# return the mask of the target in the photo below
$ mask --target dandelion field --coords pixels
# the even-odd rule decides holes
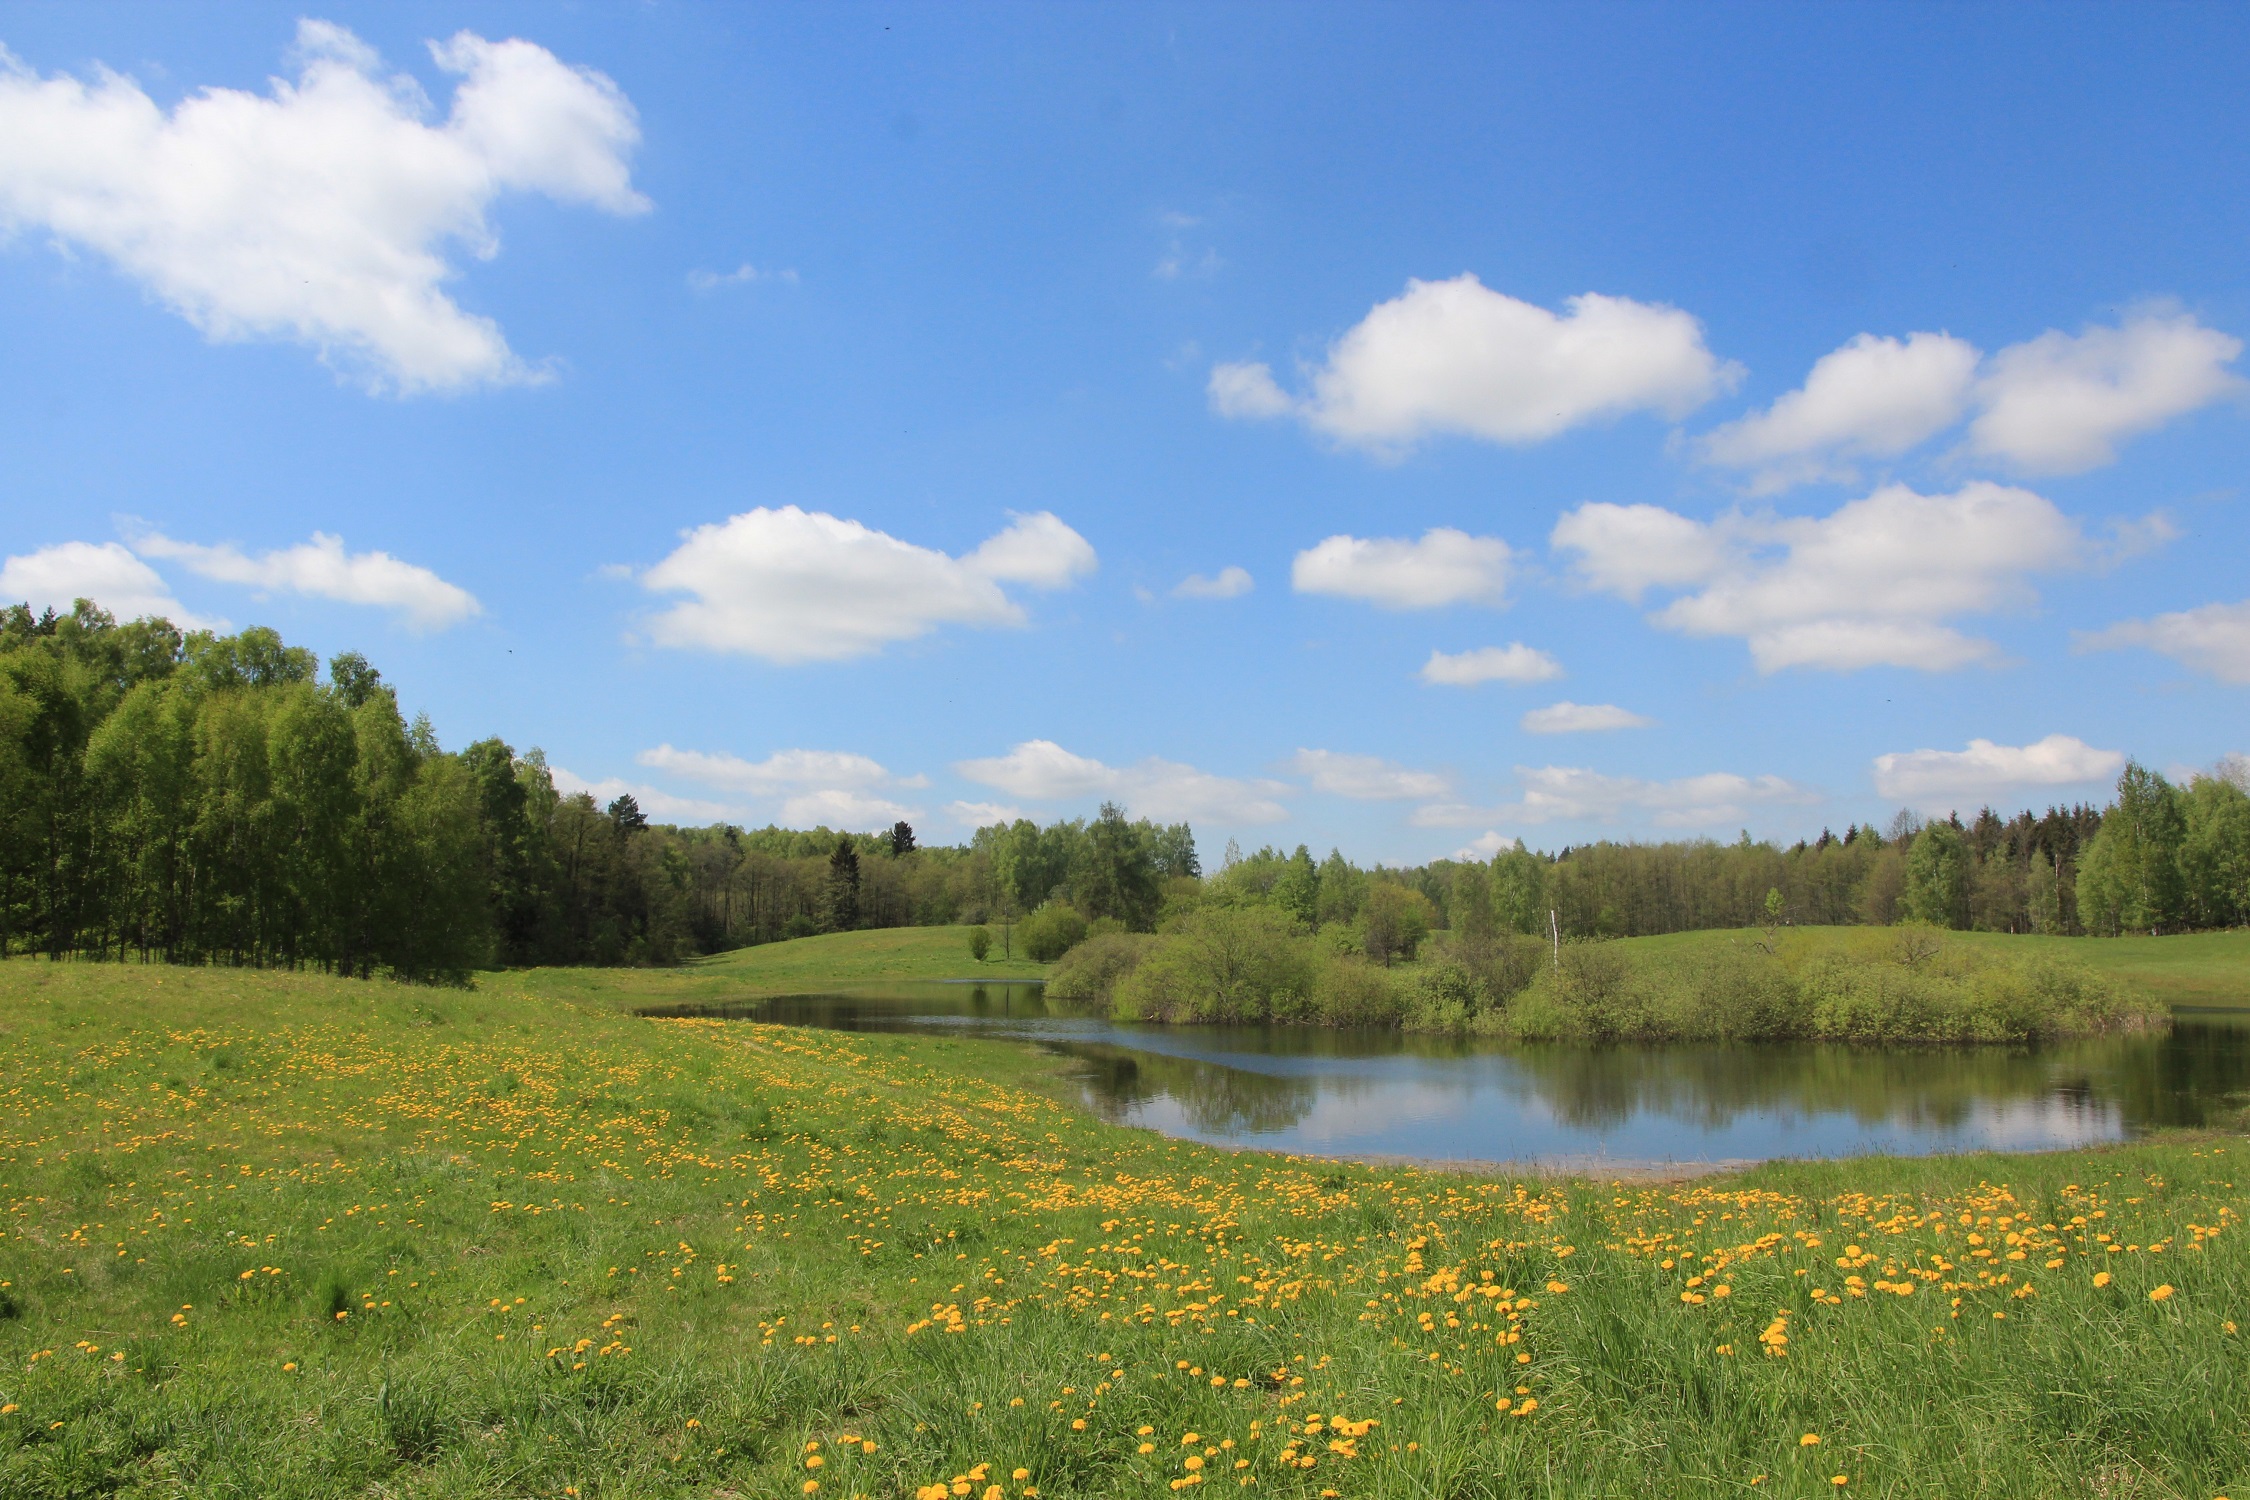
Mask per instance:
[[[2237,1175],[2250,1142],[2218,1135],[2059,1155],[1785,1164],[1698,1182],[1510,1181],[1217,1151],[1105,1125],[1067,1106],[1051,1060],[1007,1044],[638,1018],[497,983],[467,994],[278,974],[13,961],[0,966],[0,1496],[161,1495],[1071,1497],[1224,1491],[1277,1497],[1691,1494],[2202,1497],[2250,1491],[2250,1260]]]

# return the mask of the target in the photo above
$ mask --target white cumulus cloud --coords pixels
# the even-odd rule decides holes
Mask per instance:
[[[1212,372],[1208,393],[1213,410],[1226,417],[1268,418],[1292,413],[1337,441],[1384,451],[1402,449],[1432,434],[1458,434],[1512,446],[1537,442],[1582,424],[1641,410],[1678,418],[1733,384],[1739,372],[1710,354],[1697,319],[1675,308],[1593,293],[1570,298],[1562,315],[1492,290],[1471,273],[1440,281],[1410,280],[1404,294],[1376,306],[1330,347],[1304,398],[1290,398],[1263,363],[1221,364]]]
[[[1208,600],[1221,600],[1239,597],[1252,591],[1255,582],[1249,572],[1240,566],[1229,565],[1214,576],[1190,575],[1175,586],[1172,592],[1175,597]]]
[[[782,805],[781,820],[784,826],[795,828],[827,827],[851,830],[867,830],[882,827],[917,816],[917,810],[888,799],[848,788],[826,788],[790,796]]]
[[[1428,530],[1418,541],[1399,538],[1363,539],[1339,533],[1296,555],[1292,568],[1292,583],[1297,592],[1361,599],[1389,609],[1428,609],[1460,604],[1504,605],[1513,552],[1500,538],[1473,536],[1451,527]]]
[[[68,615],[78,597],[89,599],[121,621],[161,616],[183,630],[224,628],[224,622],[200,617],[180,604],[159,574],[119,542],[95,543],[72,541],[9,557],[0,566],[0,606],[22,602],[36,611],[49,609]]]
[[[459,78],[447,116],[433,124],[429,102],[410,76],[382,76],[377,54],[345,28],[307,19],[298,24],[295,81],[274,80],[267,95],[209,87],[164,110],[131,78],[100,68],[89,82],[63,73],[43,78],[0,49],[0,228],[39,228],[62,244],[94,250],[213,340],[288,339],[314,347],[331,365],[376,388],[411,393],[535,379],[491,318],[466,312],[441,289],[457,272],[446,252],[456,247],[489,260],[499,247],[486,213],[503,192],[527,192],[624,215],[649,206],[630,184],[628,159],[639,138],[634,108],[610,80],[523,40],[490,41],[465,31],[429,49],[438,68]]]
[[[1049,740],[1031,740],[1018,744],[1003,756],[962,761],[953,768],[967,780],[1030,801],[1087,801],[1097,797],[1118,801],[1134,814],[1161,820],[1206,819],[1226,823],[1262,823],[1286,819],[1288,810],[1276,799],[1290,788],[1272,780],[1247,780],[1218,776],[1184,764],[1151,757],[1128,767],[1112,767],[1100,761],[1078,755]]]
[[[660,645],[740,653],[783,664],[850,659],[923,635],[942,625],[999,626],[1023,624],[1025,613],[999,586],[1005,582],[1045,589],[1061,587],[1097,567],[1095,553],[1085,539],[1048,512],[1022,516],[963,558],[915,545],[850,520],[789,506],[757,509],[690,530],[676,551],[639,576],[649,591],[691,595],[655,615],[648,634]]]
[[[868,829],[919,816],[919,810],[879,793],[887,790],[926,788],[926,776],[896,776],[872,758],[855,752],[805,749],[779,750],[757,762],[729,753],[682,750],[666,743],[637,754],[637,763],[690,781],[758,799],[780,798],[779,817],[784,826]]]
[[[1660,828],[1697,829],[1742,823],[1757,808],[1818,802],[1817,793],[1773,774],[1749,777],[1722,771],[1664,781],[1608,775],[1584,768],[1548,766],[1539,768],[1517,767],[1524,789],[1521,803],[1510,809],[1514,822],[1531,823],[1562,821],[1609,823],[1639,817]]]
[[[1022,809],[1006,804],[957,800],[947,804],[947,813],[956,823],[966,828],[975,829],[1001,824],[1010,824],[1024,816]]]
[[[2097,749],[2072,736],[2054,734],[2025,746],[2002,745],[1986,739],[1972,739],[1964,751],[1919,750],[1879,755],[1873,761],[1873,781],[1879,795],[1927,809],[1952,808],[1991,800],[2011,792],[2112,781],[2126,761],[2123,752]]]
[[[2226,367],[2242,352],[2242,342],[2181,312],[2150,308],[2126,318],[2116,327],[2094,326],[2075,336],[2053,331],[1997,352],[1977,387],[1976,398],[1982,409],[1968,432],[1970,450],[2033,472],[2073,473],[2111,462],[2119,442],[2239,391],[2244,383]]]
[[[2085,563],[2093,555],[2078,524],[2031,491],[1977,480],[1948,495],[1924,496],[1902,485],[1889,485],[1824,517],[1791,518],[1730,515],[1705,524],[1650,506],[1587,505],[1560,518],[1552,537],[1557,548],[1572,552],[1582,581],[1636,600],[1649,586],[1698,586],[1656,612],[1656,623],[1694,635],[1742,637],[1761,673],[1801,666],[1845,671],[1880,664],[1944,671],[1991,658],[1994,647],[1945,623],[1956,615],[1988,613],[2034,602],[2031,576]]]
[[[2234,603],[2212,603],[2143,620],[2124,621],[2100,631],[2085,633],[2078,638],[2079,649],[2147,648],[2229,684],[2250,684],[2250,600]]]
[[[1917,332],[1902,340],[1864,333],[1816,362],[1802,387],[1783,395],[1765,410],[1717,428],[1698,442],[1704,458],[1719,465],[1756,471],[1755,489],[1769,492],[1803,480],[1829,476],[1840,458],[1897,456],[1954,425],[1965,411],[1980,356],[1975,346],[1946,334]]]
[[[667,743],[639,753],[635,759],[642,765],[708,785],[761,796],[794,790],[925,784],[920,777],[901,781],[870,757],[853,752],[797,749],[777,751],[756,763],[730,753],[680,750]]]
[[[1300,749],[1285,768],[1308,779],[1318,792],[1359,800],[1399,800],[1442,796],[1451,789],[1451,778],[1438,773],[1411,769],[1378,757],[1323,750]]]
[[[1547,734],[1611,731],[1647,727],[1655,721],[1623,708],[1610,704],[1583,705],[1565,700],[1549,706],[1528,711],[1521,718],[1520,727],[1528,733]]]
[[[551,766],[550,773],[557,790],[566,797],[584,793],[590,795],[598,805],[605,807],[620,796],[630,795],[645,814],[657,819],[700,825],[737,819],[743,815],[740,809],[711,801],[680,797],[656,788],[614,777],[592,780],[581,777],[560,766]]]
[[[482,606],[472,594],[427,569],[379,551],[348,554],[340,537],[316,531],[309,542],[250,556],[231,543],[209,546],[179,541],[152,531],[133,536],[133,546],[142,556],[177,561],[201,577],[273,593],[290,593],[394,610],[416,630],[440,630],[482,613]]]
[[[1553,680],[1564,675],[1562,666],[1552,655],[1517,641],[1504,647],[1488,646],[1457,653],[1434,651],[1418,673],[1422,681],[1430,685],[1471,686],[1490,681],[1524,684]]]
[[[1775,775],[1748,777],[1723,771],[1663,781],[1611,775],[1584,768],[1551,766],[1515,768],[1522,790],[1518,800],[1491,806],[1454,802],[1427,804],[1409,816],[1415,827],[1456,828],[1533,825],[1557,822],[1604,825],[1629,824],[1672,830],[1695,830],[1745,824],[1758,809],[1818,802],[1818,793]]]

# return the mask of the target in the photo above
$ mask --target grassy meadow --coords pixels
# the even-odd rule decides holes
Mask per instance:
[[[712,1004],[882,980],[1040,979],[1053,967],[1024,958],[1019,945],[1012,959],[1001,957],[999,929],[992,928],[992,951],[982,963],[971,957],[966,925],[877,929],[820,935],[744,948],[696,959],[672,968],[534,968],[479,975],[479,987],[491,992],[625,1009],[665,1005]]]
[[[1995,954],[2051,956],[2081,964],[2135,992],[2165,1004],[2217,1008],[2250,1008],[2250,928],[2160,936],[2070,937],[1947,931],[1944,942],[1966,944]],[[1754,929],[1688,932],[1621,940],[1622,947],[1635,952],[1689,954],[1725,945],[1763,939],[1764,933]],[[1897,942],[1898,928],[1805,927],[1783,929],[1780,942],[1814,947],[1855,942],[1880,944]]]
[[[1285,1497],[1595,1495],[2209,1496],[2250,1491],[2250,1259],[2240,1137],[2182,1138],[2093,1153],[1776,1165],[1692,1183],[1488,1179],[1219,1151],[1104,1125],[1068,1107],[1047,1058],[1003,1043],[634,1018],[609,974],[488,975],[466,993],[275,973],[11,961],[0,978],[0,1495],[1050,1497],[1177,1494],[1203,1487]],[[752,953],[735,962],[786,988],[790,958]]]

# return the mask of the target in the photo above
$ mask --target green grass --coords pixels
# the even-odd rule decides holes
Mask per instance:
[[[485,988],[549,999],[611,1005],[624,1009],[673,1004],[711,1004],[858,983],[905,980],[1022,979],[1043,977],[1053,966],[1033,962],[1017,950],[1012,960],[1000,957],[1000,932],[992,928],[993,952],[981,963],[971,958],[967,926],[880,929],[820,935],[746,948],[699,959],[671,969],[610,969],[564,968],[517,970],[479,976]]]
[[[1046,1058],[999,1042],[632,1018],[610,990],[570,999],[513,979],[455,993],[273,974],[13,961],[0,979],[0,1496],[394,1496],[916,1496],[1169,1496],[1195,1487],[1285,1498],[1736,1495],[1873,1495],[2199,1497],[2250,1489],[2250,1262],[2239,1138],[2177,1139],[2101,1152],[1784,1165],[1689,1184],[1496,1180],[1220,1151],[1104,1125],[1070,1108]]]
[[[2143,994],[2170,1005],[2250,1008],[2250,929],[2156,937],[2077,938],[1969,932],[1944,934],[1944,941],[1971,944],[1997,952],[2050,954],[2081,963]],[[1622,940],[1626,947],[1638,950],[1683,952],[1762,939],[1763,932],[1751,930],[1693,932]],[[1784,929],[1783,940],[1790,943],[1895,942],[1895,929],[1806,927]]]

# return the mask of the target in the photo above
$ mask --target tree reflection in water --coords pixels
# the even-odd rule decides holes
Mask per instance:
[[[2241,1013],[2183,1014],[2169,1033],[2093,1038],[2040,1048],[1861,1048],[1824,1044],[1633,1046],[1516,1045],[1308,1028],[1130,1027],[1044,1000],[1035,984],[902,984],[839,994],[778,997],[695,1011],[853,1030],[940,1029],[1032,1040],[1074,1061],[1088,1106],[1113,1122],[1148,1123],[1213,1141],[1248,1140],[1304,1151],[1391,1151],[1462,1158],[1602,1152],[1628,1126],[1639,1145],[1680,1159],[1853,1150],[1937,1150],[2032,1146],[2107,1139],[2149,1128],[2212,1125],[2241,1117],[2250,1102],[2250,1018]]]
[[[1049,1048],[1082,1063],[1089,1101],[1096,1113],[1113,1122],[1126,1122],[1136,1107],[1166,1098],[1174,1103],[1198,1132],[1213,1136],[1272,1134],[1298,1125],[1316,1104],[1320,1090],[1313,1080],[1246,1070],[1192,1058],[1140,1052],[1114,1045],[1055,1042]]]

